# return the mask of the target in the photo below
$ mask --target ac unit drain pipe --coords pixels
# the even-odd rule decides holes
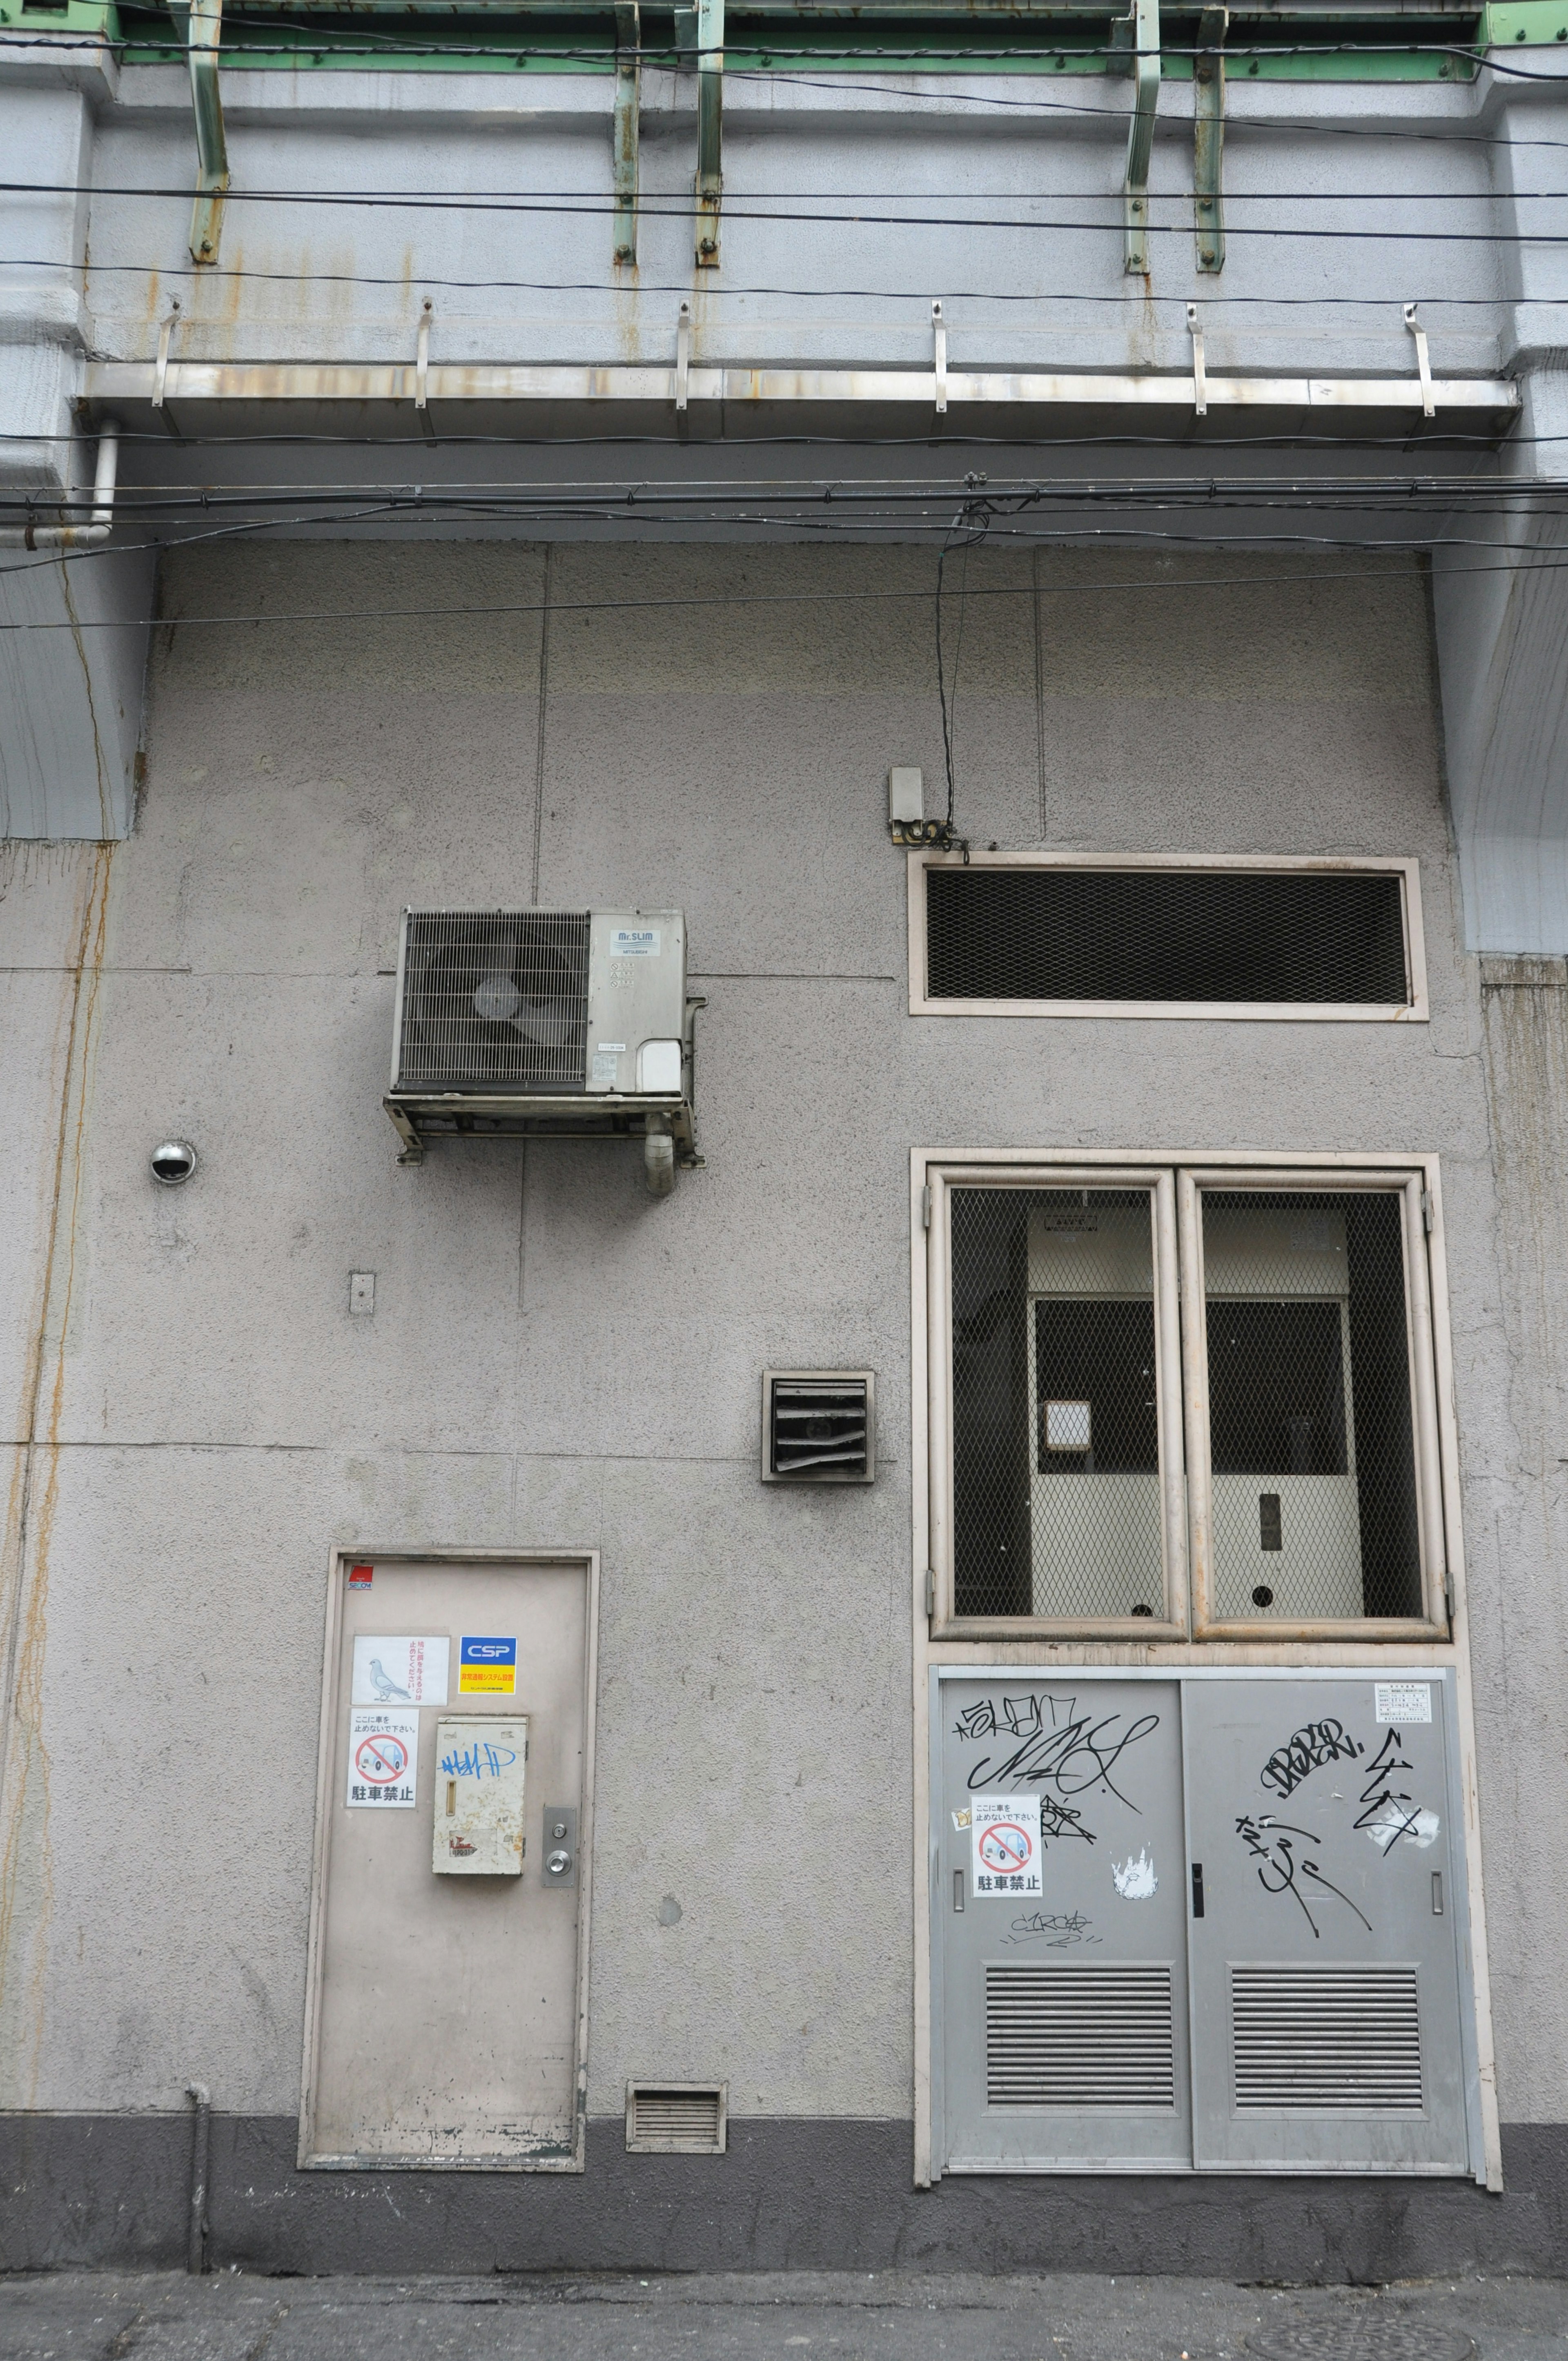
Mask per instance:
[[[92,519],[85,524],[52,526],[30,523],[23,527],[0,527],[0,547],[24,546],[31,550],[90,547],[106,541],[111,534],[116,482],[119,423],[105,420],[99,429]]]
[[[207,2268],[207,2195],[209,2173],[211,2108],[209,2087],[198,2081],[187,2085],[187,2095],[193,2102],[194,2112],[188,2219],[187,2270],[190,2275],[202,2275]]]

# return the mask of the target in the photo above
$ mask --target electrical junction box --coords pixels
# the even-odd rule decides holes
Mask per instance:
[[[524,1805],[528,1734],[527,1717],[488,1715],[442,1719],[437,1721],[432,1867],[441,1875],[517,1876],[522,1872],[524,1850]]]

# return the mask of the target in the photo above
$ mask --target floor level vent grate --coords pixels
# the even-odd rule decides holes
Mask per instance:
[[[630,2152],[652,2153],[723,2154],[727,2145],[727,2084],[708,2085],[630,2081],[627,2086],[626,2146]]]

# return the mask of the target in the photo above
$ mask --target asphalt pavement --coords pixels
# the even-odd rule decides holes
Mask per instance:
[[[0,2278],[0,2361],[1568,2361],[1568,2282],[1503,2277],[1398,2283],[1383,2289],[1249,2287],[1189,2279],[879,2274],[349,2279],[264,2279],[229,2270],[208,2278],[67,2271]]]

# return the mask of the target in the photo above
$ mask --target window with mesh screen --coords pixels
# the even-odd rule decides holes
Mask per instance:
[[[1302,1620],[1420,1618],[1423,1607],[1401,1202],[1398,1191],[1204,1191],[1201,1197],[1208,1392],[1213,1611],[1217,1619]]]
[[[1163,1618],[1162,1499],[1156,1374],[1154,1227],[1150,1190],[959,1189],[951,1196],[954,1606],[959,1617]]]
[[[1407,955],[1402,872],[1152,868],[1145,870],[988,864],[980,859],[961,867],[928,866],[925,873],[927,998],[938,1002],[1102,1003],[1393,1009],[1410,1005],[1415,996]]]

